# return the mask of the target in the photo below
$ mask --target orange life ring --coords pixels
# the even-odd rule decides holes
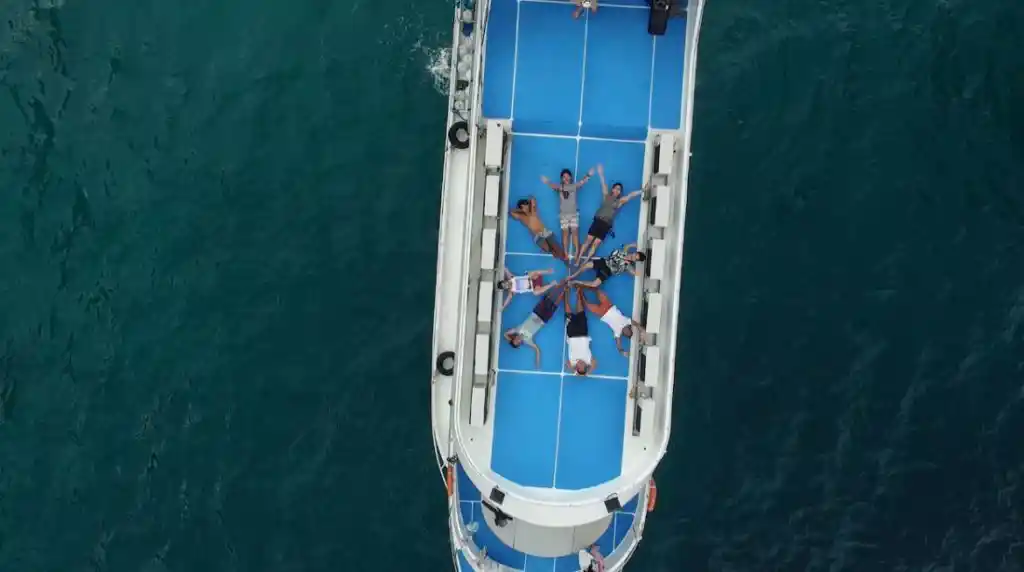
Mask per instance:
[[[451,464],[447,465],[446,482],[447,495],[449,497],[453,494],[454,476],[454,466]]]
[[[656,504],[657,496],[657,487],[655,482],[653,478],[649,481],[649,487],[647,503],[647,512],[653,512],[655,508]]]

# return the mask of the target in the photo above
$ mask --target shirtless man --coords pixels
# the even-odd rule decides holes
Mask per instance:
[[[554,239],[551,231],[546,229],[539,216],[536,199],[532,196],[527,199],[520,199],[510,213],[513,218],[523,224],[533,236],[534,241],[543,251],[551,254],[566,263],[568,258],[561,245]]]
[[[573,371],[576,375],[585,376],[592,372],[596,369],[597,361],[592,354],[590,346],[591,339],[589,335],[586,314],[583,307],[585,300],[581,290],[577,290],[572,310],[570,309],[568,296],[565,300],[565,307],[567,318],[566,331],[569,354],[567,364],[569,371]]]
[[[597,316],[612,330],[617,350],[624,356],[628,356],[630,352],[622,347],[622,338],[632,338],[634,331],[638,332],[640,341],[644,339],[645,332],[641,325],[636,321],[626,317],[622,313],[601,290],[595,290],[598,300],[597,304],[590,303],[584,295],[583,299],[586,310]]]

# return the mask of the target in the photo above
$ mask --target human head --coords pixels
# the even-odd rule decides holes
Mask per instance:
[[[646,260],[646,255],[642,252],[634,252],[627,255],[626,258],[631,262],[642,262]]]
[[[522,344],[523,339],[521,334],[515,333],[507,333],[506,338],[511,346],[514,348],[519,348]]]
[[[612,186],[610,191],[613,197],[617,197],[621,196],[623,189],[623,185],[619,182],[615,182]]]
[[[621,336],[627,338],[631,338],[633,334],[633,332],[632,325],[626,325],[621,331]]]
[[[587,364],[581,360],[577,360],[575,367],[575,373],[578,375],[583,376],[587,374],[588,368]]]
[[[517,209],[525,209],[529,206],[530,202],[529,200],[524,198],[525,199],[519,199],[516,204]]]
[[[560,179],[562,183],[571,183],[573,179],[572,171],[566,168],[561,171],[560,175]]]
[[[511,279],[504,279],[496,283],[496,288],[501,291],[510,289],[511,284]]]

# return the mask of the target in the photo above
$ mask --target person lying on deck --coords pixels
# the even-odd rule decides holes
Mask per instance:
[[[531,197],[517,201],[516,208],[511,210],[510,215],[525,226],[533,236],[534,242],[542,250],[551,254],[562,261],[568,261],[568,257],[563,249],[552,236],[552,232],[545,227],[539,216],[536,198]]]
[[[535,351],[535,367],[539,369],[541,356],[539,347],[532,340],[539,331],[551,318],[557,310],[559,305],[565,297],[564,280],[556,283],[556,287],[548,290],[542,299],[537,303],[532,312],[523,323],[504,332],[504,337],[513,348],[519,349],[524,343]]]
[[[569,305],[569,297],[564,297],[567,321],[566,330],[569,355],[567,363],[569,370],[580,376],[585,376],[596,369],[597,361],[592,355],[590,347],[591,338],[589,336],[586,314],[584,310],[585,299],[581,290],[577,290],[574,299],[572,311]]]
[[[579,264],[594,255],[597,249],[612,229],[614,218],[620,208],[636,197],[641,196],[646,188],[634,191],[624,196],[622,195],[623,187],[621,183],[614,183],[609,191],[604,174],[603,166],[599,164],[597,170],[601,181],[602,191],[602,202],[588,231],[588,235],[581,249],[577,251],[575,264]]]
[[[580,251],[579,222],[579,215],[577,203],[577,191],[592,177],[594,169],[589,170],[587,174],[577,182],[573,181],[572,171],[566,168],[561,171],[559,184],[551,182],[546,176],[541,175],[541,181],[559,194],[560,208],[560,227],[562,231],[562,243],[567,249],[571,238],[575,253]]]
[[[596,304],[590,303],[583,295],[584,305],[586,310],[596,315],[612,330],[617,350],[624,356],[629,356],[628,350],[624,349],[622,343],[622,338],[632,338],[634,331],[638,332],[640,341],[644,339],[645,332],[641,325],[636,321],[626,317],[622,313],[601,290],[595,289],[598,300]]]
[[[498,282],[496,286],[498,290],[503,292],[504,299],[502,305],[502,310],[506,309],[514,295],[524,293],[530,293],[538,295],[542,295],[558,283],[554,282],[544,285],[544,276],[553,273],[554,269],[549,269],[530,271],[525,275],[521,276],[515,276],[505,267],[504,274],[504,279]]]
[[[572,0],[577,7],[573,14],[573,18],[576,19],[580,16],[584,9],[589,9],[592,13],[596,13],[598,6],[598,0]]]
[[[645,261],[646,257],[643,253],[636,251],[636,243],[625,245],[622,249],[614,251],[604,258],[595,258],[579,267],[568,279],[570,285],[585,288],[597,288],[610,277],[626,272],[636,277],[635,263]],[[574,279],[578,276],[589,269],[595,270],[597,277],[590,281],[579,281]]]

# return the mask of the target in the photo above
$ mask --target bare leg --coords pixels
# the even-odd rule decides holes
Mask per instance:
[[[587,301],[585,297],[583,299],[584,306],[588,312],[599,316],[603,316],[603,309],[601,304],[593,304]],[[578,290],[582,295],[584,291],[582,288]]]
[[[555,301],[556,305],[561,302],[565,299],[566,288],[562,288],[564,289],[561,289],[558,296]]]
[[[573,312],[575,313],[579,313],[585,305],[586,303],[582,289],[577,289]]]
[[[571,235],[574,247],[574,253],[579,257],[580,250],[579,227],[570,227],[570,235]]]
[[[545,245],[544,250],[551,253],[555,257],[560,260],[564,262],[568,262],[568,256],[560,245],[554,240],[545,241]]]
[[[582,248],[583,249],[577,250],[576,254],[575,263],[578,264],[584,259],[584,254],[590,247],[594,239],[594,236],[588,234],[588,235],[583,243]]]
[[[553,288],[558,287],[562,285],[564,281],[558,280],[544,285],[538,288],[534,289],[533,293],[536,295],[543,295]]]
[[[593,238],[592,243],[591,241],[589,251],[590,252],[586,253],[585,259],[591,258],[595,256],[597,250],[602,242],[602,239]]]
[[[567,246],[571,243],[569,243],[569,238],[570,232],[569,228],[563,228],[562,231],[562,244]]]

